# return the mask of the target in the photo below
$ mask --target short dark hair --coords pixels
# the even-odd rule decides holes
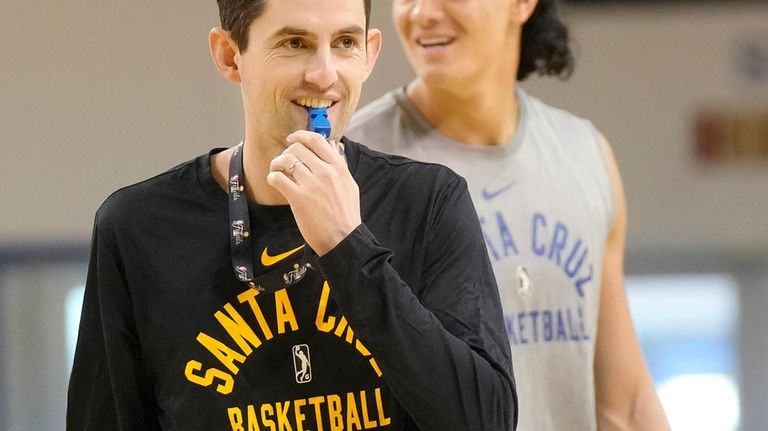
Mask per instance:
[[[557,0],[539,0],[537,7],[522,29],[520,62],[516,78],[521,81],[526,79],[532,73],[557,76],[564,79],[570,76],[574,67],[574,59],[569,46],[569,33],[567,28],[560,18],[557,9]]]
[[[228,31],[237,44],[240,51],[243,52],[247,49],[248,43],[248,31],[252,22],[262,14],[266,5],[268,0],[217,0],[221,24],[222,29]],[[371,0],[363,0],[365,9],[366,21],[366,30],[368,30],[371,10]]]

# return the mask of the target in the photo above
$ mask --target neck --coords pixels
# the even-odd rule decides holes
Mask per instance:
[[[456,85],[441,87],[430,85],[418,78],[407,87],[407,95],[431,126],[447,137],[455,141],[469,145],[484,146],[503,145],[512,137],[517,127],[519,110],[515,89],[516,82],[498,82],[494,80],[480,80],[479,84],[456,86]]]
[[[256,142],[249,142],[246,137],[243,152],[243,172],[245,179],[245,189],[248,200],[263,205],[284,205],[288,203],[284,196],[267,183],[266,177],[269,172],[269,167],[271,160],[280,153],[260,148]],[[210,163],[213,177],[219,186],[226,191],[228,190],[229,164],[234,148],[230,148],[214,155]]]

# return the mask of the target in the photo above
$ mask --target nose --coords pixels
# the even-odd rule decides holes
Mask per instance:
[[[309,58],[304,80],[316,90],[322,91],[327,89],[333,85],[338,79],[337,65],[329,47],[323,49],[319,49]]]
[[[410,18],[416,23],[424,27],[430,27],[439,21],[443,16],[442,3],[441,5],[442,0],[416,0],[414,5],[410,12]]]

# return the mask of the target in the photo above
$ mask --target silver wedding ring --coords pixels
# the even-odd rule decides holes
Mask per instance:
[[[304,164],[304,162],[300,160],[295,160],[290,166],[287,171],[288,176],[292,176],[292,173],[293,171],[298,165],[303,164]]]

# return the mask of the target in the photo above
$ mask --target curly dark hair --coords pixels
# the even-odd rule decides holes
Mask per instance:
[[[522,30],[520,62],[517,75],[518,80],[523,81],[533,73],[540,75],[551,75],[566,79],[571,75],[574,67],[574,59],[569,46],[569,31],[559,16],[557,8],[557,0],[539,0],[538,4],[532,15],[524,25]]]
[[[229,31],[241,52],[245,52],[248,45],[248,30],[252,22],[262,14],[268,0],[217,0],[221,24],[222,29]],[[371,9],[371,0],[363,0],[365,9],[366,19],[366,31],[368,28]]]

